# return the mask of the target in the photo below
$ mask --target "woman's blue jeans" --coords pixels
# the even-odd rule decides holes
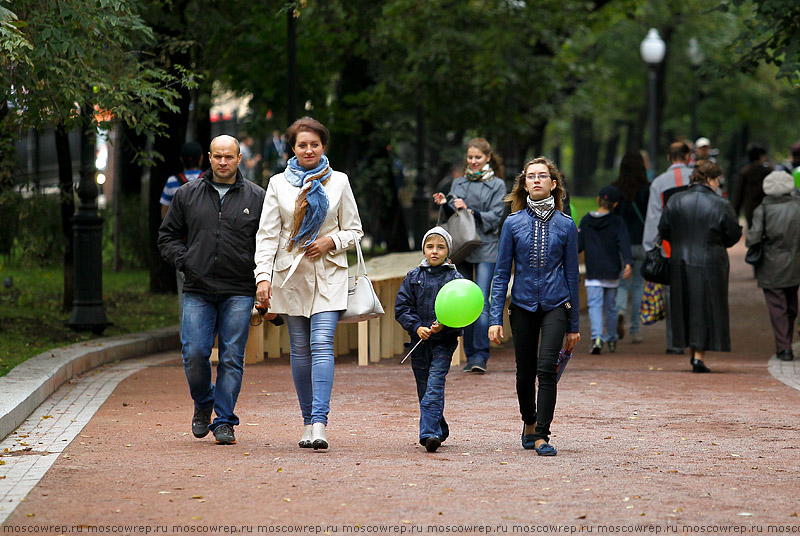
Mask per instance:
[[[300,407],[305,425],[319,422],[327,425],[327,416],[329,412],[334,372],[334,337],[339,315],[339,311],[329,311],[314,314],[309,318],[301,316],[287,316],[287,324],[289,332],[291,368]]]
[[[641,267],[644,260],[644,248],[640,245],[632,245],[632,264],[633,276],[627,279],[622,279],[622,275],[620,272],[620,278],[616,301],[616,305],[618,313],[626,314],[629,292],[631,299],[630,328],[630,334],[636,334],[640,332],[641,326],[640,312],[645,281],[641,273]]]
[[[449,435],[449,427],[443,415],[445,396],[445,378],[450,368],[452,356],[457,346],[457,339],[452,341],[425,341],[412,354],[412,368],[415,377],[420,408],[420,429],[419,438],[422,445],[428,437],[437,436],[443,442]]]
[[[212,432],[221,424],[238,425],[240,421],[233,411],[241,388],[245,348],[249,332],[251,311],[254,303],[254,296],[231,296],[185,293],[181,331],[183,364],[195,408],[204,409],[213,406],[216,416],[209,428]],[[217,367],[216,386],[212,381],[210,355],[217,336],[219,361]]]
[[[616,331],[617,311],[615,300],[617,288],[606,288],[595,286],[586,286],[587,304],[590,320],[591,337],[592,341],[600,337],[605,342],[615,342],[619,339]]]
[[[464,348],[467,359],[467,365],[477,364],[485,367],[489,357],[490,342],[488,338],[490,299],[492,280],[495,268],[495,263],[486,262],[476,263],[463,262],[458,265],[459,272],[466,278],[476,283],[482,291],[484,298],[484,307],[478,319],[472,324],[464,328]]]

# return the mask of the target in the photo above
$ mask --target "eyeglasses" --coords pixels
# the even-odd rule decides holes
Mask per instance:
[[[537,179],[542,180],[550,179],[551,178],[549,174],[547,173],[541,173],[537,174],[527,174],[524,178],[531,180]]]

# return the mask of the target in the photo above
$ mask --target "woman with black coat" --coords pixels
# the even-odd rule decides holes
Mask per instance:
[[[728,295],[729,261],[726,249],[737,243],[743,231],[730,203],[716,193],[723,173],[718,165],[709,161],[699,161],[691,176],[691,185],[687,190],[674,194],[667,202],[659,224],[659,232],[662,239],[669,241],[671,247],[670,266],[670,311],[672,315],[672,334],[675,347],[687,347],[691,348],[690,359],[693,371],[698,373],[709,372],[703,361],[705,351],[731,351],[730,337]]]

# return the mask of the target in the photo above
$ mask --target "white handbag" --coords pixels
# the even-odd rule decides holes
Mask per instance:
[[[348,277],[348,288],[347,309],[340,314],[338,322],[343,323],[355,323],[377,318],[385,314],[384,310],[375,292],[372,284],[366,273],[366,267],[358,238],[355,238],[358,260],[356,275]]]

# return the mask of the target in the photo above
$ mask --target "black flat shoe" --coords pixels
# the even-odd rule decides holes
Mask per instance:
[[[792,361],[793,361],[794,358],[793,353],[791,349],[785,349],[787,350],[782,350],[778,352],[777,353],[777,358],[781,361],[787,362]]]
[[[691,359],[692,371],[694,373],[709,373],[710,369],[705,365],[703,361],[698,359],[693,358]]]

